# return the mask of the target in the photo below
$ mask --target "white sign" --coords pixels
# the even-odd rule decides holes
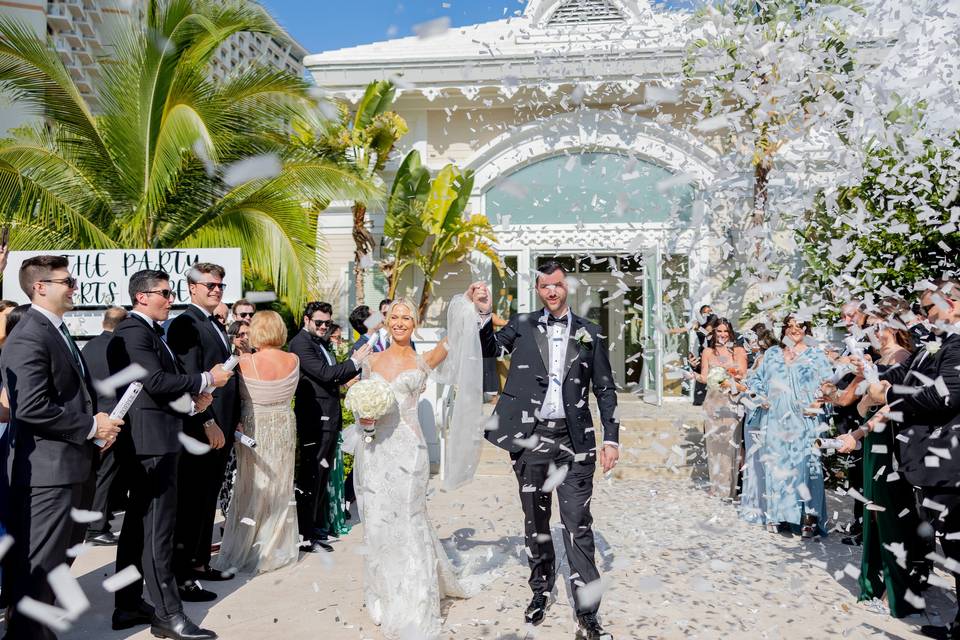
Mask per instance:
[[[112,305],[131,305],[128,286],[130,276],[136,272],[145,269],[161,270],[169,274],[171,288],[177,297],[173,304],[185,304],[189,302],[186,274],[193,265],[199,262],[210,262],[222,266],[226,271],[223,301],[229,304],[242,297],[241,252],[239,248],[195,249],[135,249],[59,251],[11,251],[3,276],[3,297],[19,303],[28,303],[29,299],[19,286],[19,270],[23,260],[40,255],[63,255],[69,259],[69,272],[79,280],[73,302],[76,307],[102,307]]]

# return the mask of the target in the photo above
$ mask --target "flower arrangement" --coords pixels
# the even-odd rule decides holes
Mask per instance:
[[[725,368],[718,366],[712,366],[708,372],[706,382],[708,389],[717,390],[721,388],[722,383],[729,380],[729,374]]]
[[[359,380],[348,389],[344,403],[347,409],[351,411],[356,419],[372,420],[376,421],[383,417],[396,402],[395,396],[389,384],[381,380],[375,379]],[[375,436],[375,425],[362,425],[365,443],[372,442]]]

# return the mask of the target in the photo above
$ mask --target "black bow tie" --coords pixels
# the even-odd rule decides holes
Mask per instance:
[[[153,323],[153,329],[158,336],[162,338],[165,334],[165,330],[163,326],[157,323]]]
[[[555,324],[558,324],[566,326],[568,323],[568,315],[564,315],[563,317],[559,318],[554,317],[552,314],[548,314],[547,321],[548,326]]]
[[[222,329],[224,328],[224,325],[217,316],[211,315],[209,316],[208,317],[209,321],[219,328]]]

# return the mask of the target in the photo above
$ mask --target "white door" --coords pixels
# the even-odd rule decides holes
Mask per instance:
[[[663,394],[663,333],[662,304],[663,298],[661,288],[661,256],[659,246],[654,246],[643,250],[643,362],[642,385],[644,401],[658,406],[662,404]]]

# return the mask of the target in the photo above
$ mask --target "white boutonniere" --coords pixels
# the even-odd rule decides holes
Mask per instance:
[[[939,351],[941,347],[941,341],[937,340],[925,342],[925,348],[927,352],[931,355],[935,355]]]
[[[575,341],[580,345],[589,347],[592,343],[592,338],[588,331],[584,327],[580,327],[573,336]]]

